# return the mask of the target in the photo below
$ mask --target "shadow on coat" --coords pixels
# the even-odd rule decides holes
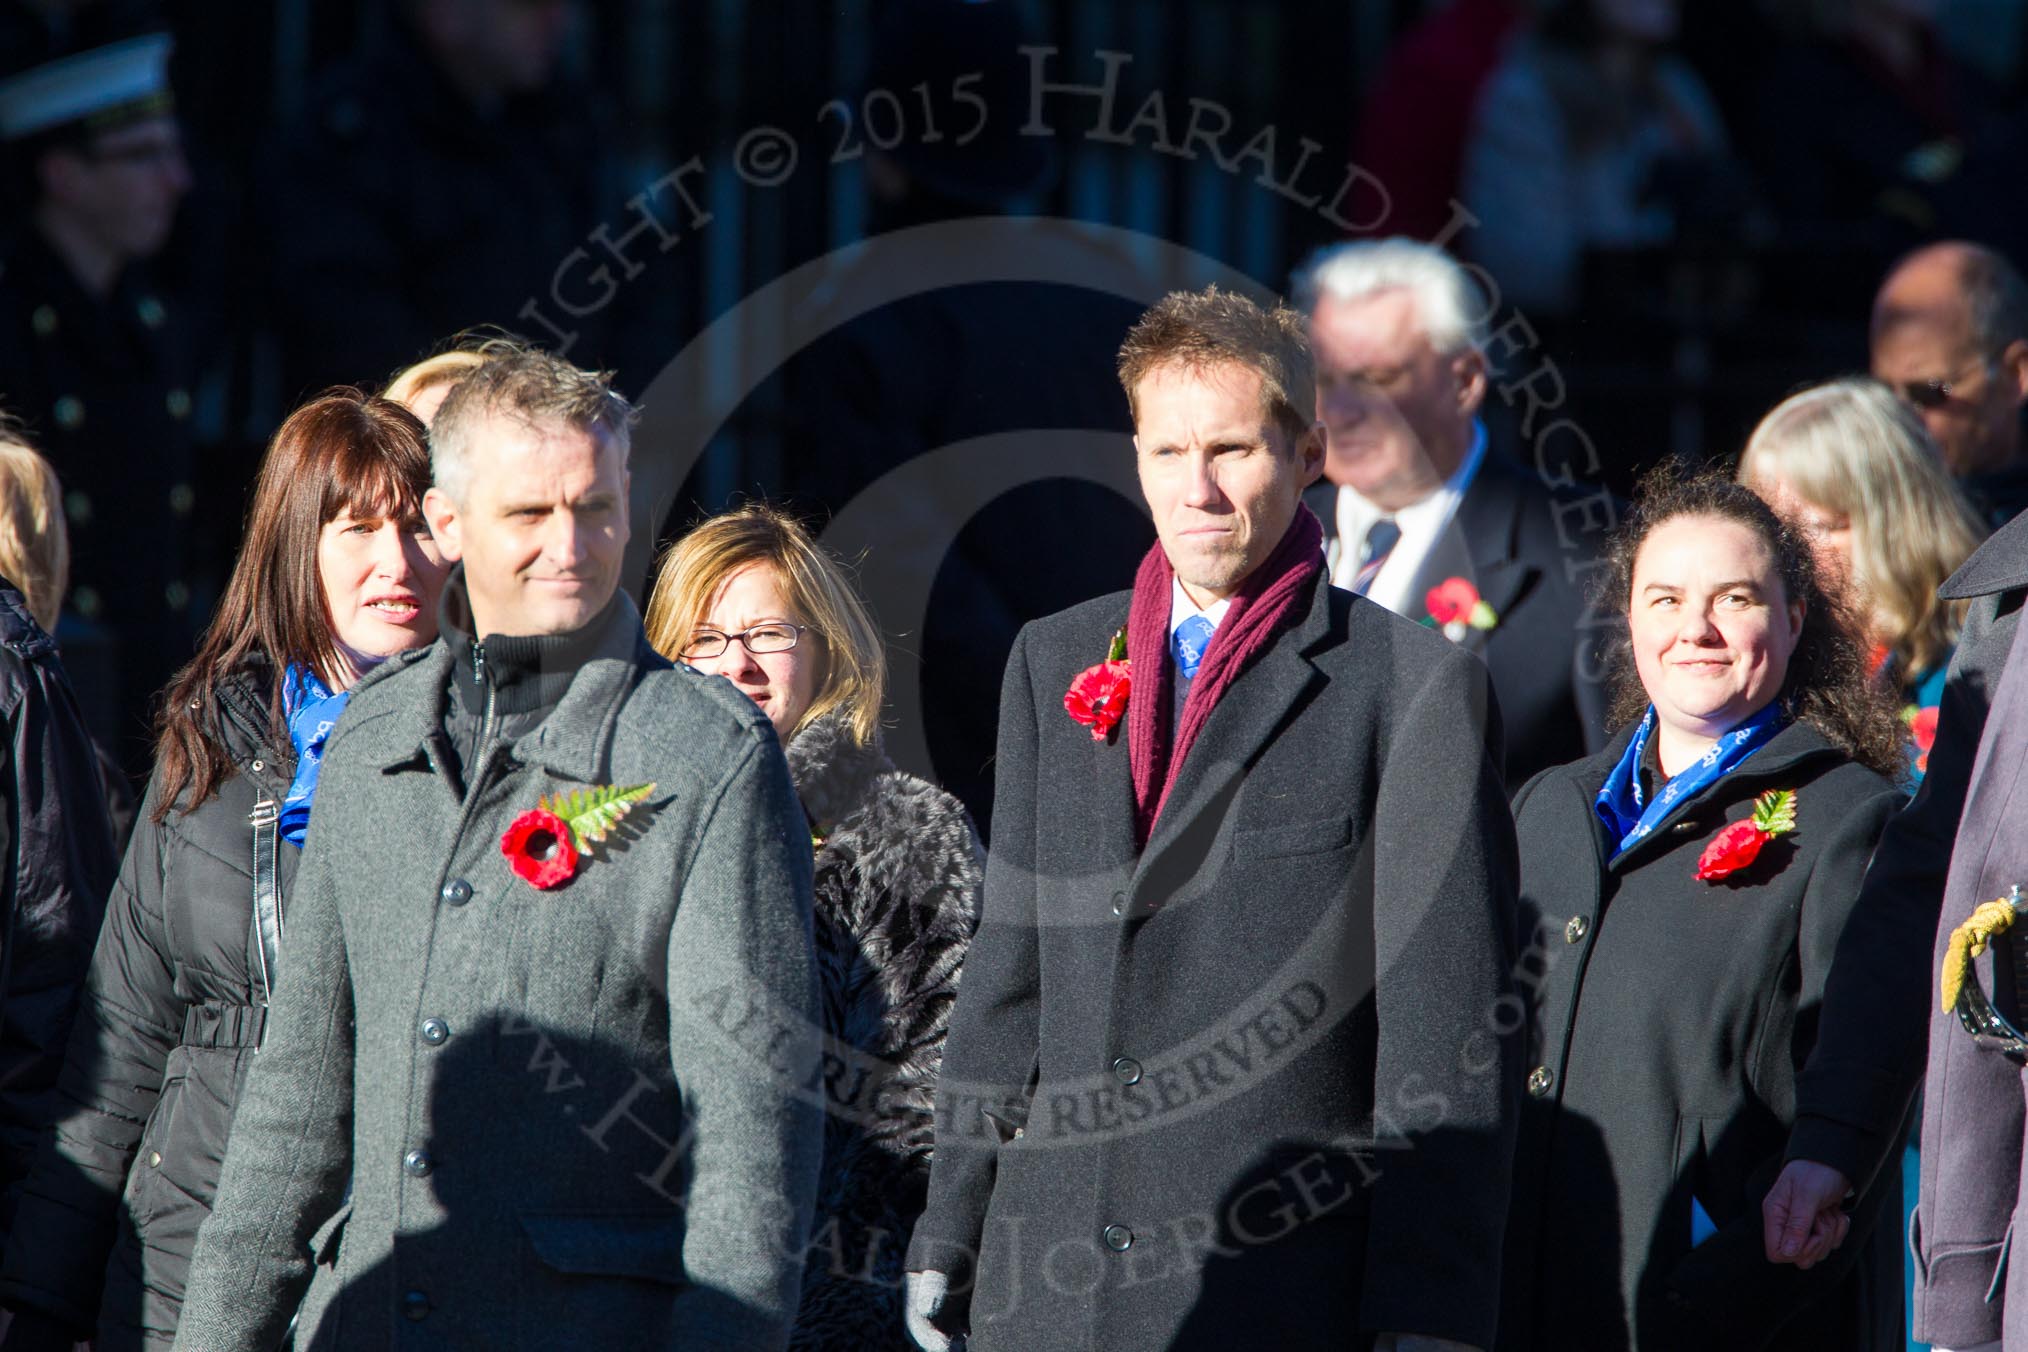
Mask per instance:
[[[315,1274],[300,1310],[292,1345],[296,1352],[355,1352],[386,1347],[409,1324],[438,1345],[567,1352],[590,1347],[682,1346],[717,1335],[735,1344],[759,1317],[743,1300],[689,1279],[682,1264],[691,1151],[666,1067],[644,1067],[616,1044],[568,1036],[510,1014],[455,1033],[432,1057],[427,1123],[436,1125],[414,1144],[434,1161],[425,1179],[406,1176],[403,1158],[354,1159],[353,1195],[311,1238]],[[390,1236],[361,1231],[361,1222],[386,1227],[397,1187],[404,1217],[416,1217],[399,1230],[400,1269],[388,1254]],[[633,1094],[638,1075],[656,1079],[664,1092]],[[444,1124],[461,1124],[471,1138],[451,1136]]]
[[[1808,1271],[1766,1260],[1761,1203],[1779,1174],[1787,1131],[1766,1109],[1737,1115],[1714,1134],[1707,1129],[1680,1143],[1677,1176],[1649,1246],[1653,1258],[1641,1278],[1636,1322],[1639,1345],[1645,1349],[1778,1349],[1782,1352],[1848,1352],[1853,1348],[1900,1347],[1902,1339],[1902,1293],[1899,1262],[1885,1263],[1879,1246],[1898,1254],[1901,1183],[1898,1161],[1891,1161],[1853,1208],[1851,1229],[1841,1247]],[[1685,1254],[1678,1236],[1689,1234],[1692,1193],[1701,1199],[1739,1197],[1737,1215],[1713,1205],[1711,1216],[1719,1231]],[[1726,1185],[1744,1172],[1744,1187]]]
[[[1370,1250],[1385,1254],[1388,1236],[1370,1234],[1374,1185],[1407,1150],[1398,1147],[1354,1153],[1324,1142],[1284,1140],[1264,1149],[1257,1163],[1233,1182],[1219,1201],[1212,1244],[1204,1253],[1197,1298],[1168,1346],[1170,1352],[1226,1352],[1234,1347],[1273,1348],[1286,1352],[1369,1352],[1379,1330],[1361,1328],[1363,1279]],[[1441,1154],[1499,1148],[1472,1132],[1440,1127],[1415,1138]],[[1432,1287],[1469,1274],[1431,1271]]]
[[[1568,1347],[1605,1352],[1626,1348],[1631,1323],[1621,1291],[1624,1239],[1620,1226],[1621,1204],[1616,1172],[1600,1128],[1587,1118],[1531,1096],[1521,1098],[1513,1187],[1504,1248],[1501,1318],[1495,1345],[1497,1352],[1559,1352]],[[1508,956],[1518,989],[1532,1000],[1544,974],[1543,944],[1563,947],[1562,923],[1546,921],[1538,901],[1525,894],[1518,900]],[[1534,1009],[1527,1024],[1522,1065],[1541,1064],[1544,1050],[1539,1009]],[[1588,1180],[1583,1198],[1548,1194],[1551,1170]],[[1688,1205],[1685,1201],[1683,1229],[1688,1230]]]

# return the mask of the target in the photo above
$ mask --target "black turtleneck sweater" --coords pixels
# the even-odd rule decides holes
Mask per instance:
[[[617,593],[591,621],[579,630],[557,635],[519,636],[495,634],[477,637],[461,564],[448,578],[439,602],[439,633],[456,660],[444,705],[443,728],[451,763],[446,767],[468,796],[473,786],[465,768],[478,765],[487,747],[514,740],[537,727],[553,710],[592,651],[617,602]]]

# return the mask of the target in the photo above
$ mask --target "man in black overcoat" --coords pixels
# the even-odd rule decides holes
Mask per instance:
[[[911,1333],[938,1350],[963,1330],[975,1351],[1131,1348],[1425,1349],[1491,1345],[1517,1085],[1504,944],[1515,902],[1515,846],[1500,777],[1501,726],[1483,665],[1443,637],[1328,584],[1316,520],[1299,504],[1325,453],[1301,317],[1215,290],[1168,296],[1130,331],[1119,365],[1135,420],[1137,473],[1159,534],[1133,589],[1031,623],[1017,640],[1003,680],[994,824],[981,927],[966,967],[944,1063],[929,1201],[909,1254]]]
[[[1431,616],[1430,592],[1461,579],[1486,606],[1477,619],[1452,623],[1447,632],[1487,663],[1504,717],[1506,781],[1516,788],[1543,769],[1582,758],[1605,744],[1601,619],[1588,608],[1586,592],[1613,509],[1609,496],[1567,481],[1555,493],[1538,475],[1490,448],[1479,415],[1488,388],[1486,300],[1464,268],[1437,246],[1397,238],[1333,246],[1313,257],[1297,277],[1297,295],[1308,314],[1318,378],[1318,412],[1328,440],[1324,475],[1304,496],[1324,527],[1333,581],[1419,623]]]
[[[1980,866],[1999,860],[1991,851],[1992,818],[2010,806],[2001,796],[1974,813],[1974,775],[1995,701],[2012,659],[2028,589],[2028,521],[2018,517],[1991,537],[1938,591],[1943,598],[1971,603],[1946,685],[1926,775],[1912,803],[1890,823],[1875,852],[1826,984],[1817,1044],[1797,1084],[1797,1120],[1787,1152],[1789,1162],[1763,1205],[1769,1259],[1810,1263],[1846,1234],[1842,1207],[1900,1153],[1910,1102],[1923,1077],[1937,1005],[1933,942],[1969,917],[1969,904],[1947,913],[1944,898],[1957,851],[1978,883]],[[2004,1246],[1961,1252],[1948,1286],[1977,1288],[1978,1305],[2000,1315]],[[1986,1144],[2019,1161],[2018,1119],[1995,1112]],[[1982,1190],[1994,1198],[2011,1195],[2017,1170],[2010,1161],[1989,1170]],[[1995,755],[2019,761],[2018,729],[1995,723]],[[1940,1269],[1916,1287],[1916,1330],[1922,1332]],[[1977,814],[1985,822],[1973,839],[1960,834]],[[1925,1190],[1937,1162],[1925,1164]]]

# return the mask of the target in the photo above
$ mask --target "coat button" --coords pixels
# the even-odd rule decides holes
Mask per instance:
[[[425,1292],[418,1290],[408,1290],[402,1297],[403,1314],[412,1321],[420,1321],[426,1318],[432,1308]]]
[[[1104,1243],[1111,1251],[1122,1252],[1131,1247],[1134,1237],[1130,1229],[1122,1225],[1114,1224],[1106,1227],[1103,1232]]]
[[[1527,1089],[1531,1095],[1538,1098],[1545,1097],[1550,1091],[1554,1082],[1554,1074],[1545,1066],[1537,1066],[1530,1073],[1527,1079]]]
[[[157,1151],[150,1151],[149,1160],[150,1167],[159,1168],[162,1162],[162,1155]]]
[[[265,767],[265,763],[263,759],[257,758],[251,761],[250,768],[252,771],[258,773],[264,771]]]
[[[405,1155],[402,1162],[404,1170],[413,1177],[421,1178],[429,1175],[433,1170],[434,1164],[430,1155],[418,1148],[409,1152]]]
[[[474,891],[467,880],[459,878],[446,883],[441,890],[441,895],[444,901],[453,906],[462,906],[470,900]]]
[[[1564,933],[1567,943],[1575,944],[1581,941],[1587,933],[1589,927],[1587,917],[1581,916],[1574,916],[1567,922]]]
[[[441,1045],[448,1040],[450,1033],[449,1025],[442,1019],[433,1017],[425,1020],[421,1027],[421,1035],[424,1041],[433,1046]]]
[[[1131,1085],[1139,1082],[1142,1077],[1142,1066],[1132,1058],[1122,1057],[1115,1060],[1112,1064],[1113,1073],[1124,1084]]]
[[[1115,917],[1124,916],[1126,909],[1126,896],[1124,892],[1115,892],[1111,899],[1111,911]]]
[[[1686,835],[1699,834],[1705,829],[1703,823],[1693,820],[1686,820],[1675,823],[1670,829],[1675,835]]]

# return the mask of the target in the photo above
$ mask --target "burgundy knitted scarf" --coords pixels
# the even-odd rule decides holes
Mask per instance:
[[[1177,734],[1168,737],[1176,675],[1168,648],[1174,572],[1159,541],[1149,550],[1136,575],[1127,628],[1127,653],[1133,674],[1161,672],[1159,681],[1137,681],[1127,712],[1129,755],[1136,808],[1138,843],[1145,846],[1186,754],[1226,690],[1295,617],[1323,567],[1322,528],[1313,514],[1299,503],[1294,520],[1271,555],[1241,582],[1215,631],[1187,697]]]

